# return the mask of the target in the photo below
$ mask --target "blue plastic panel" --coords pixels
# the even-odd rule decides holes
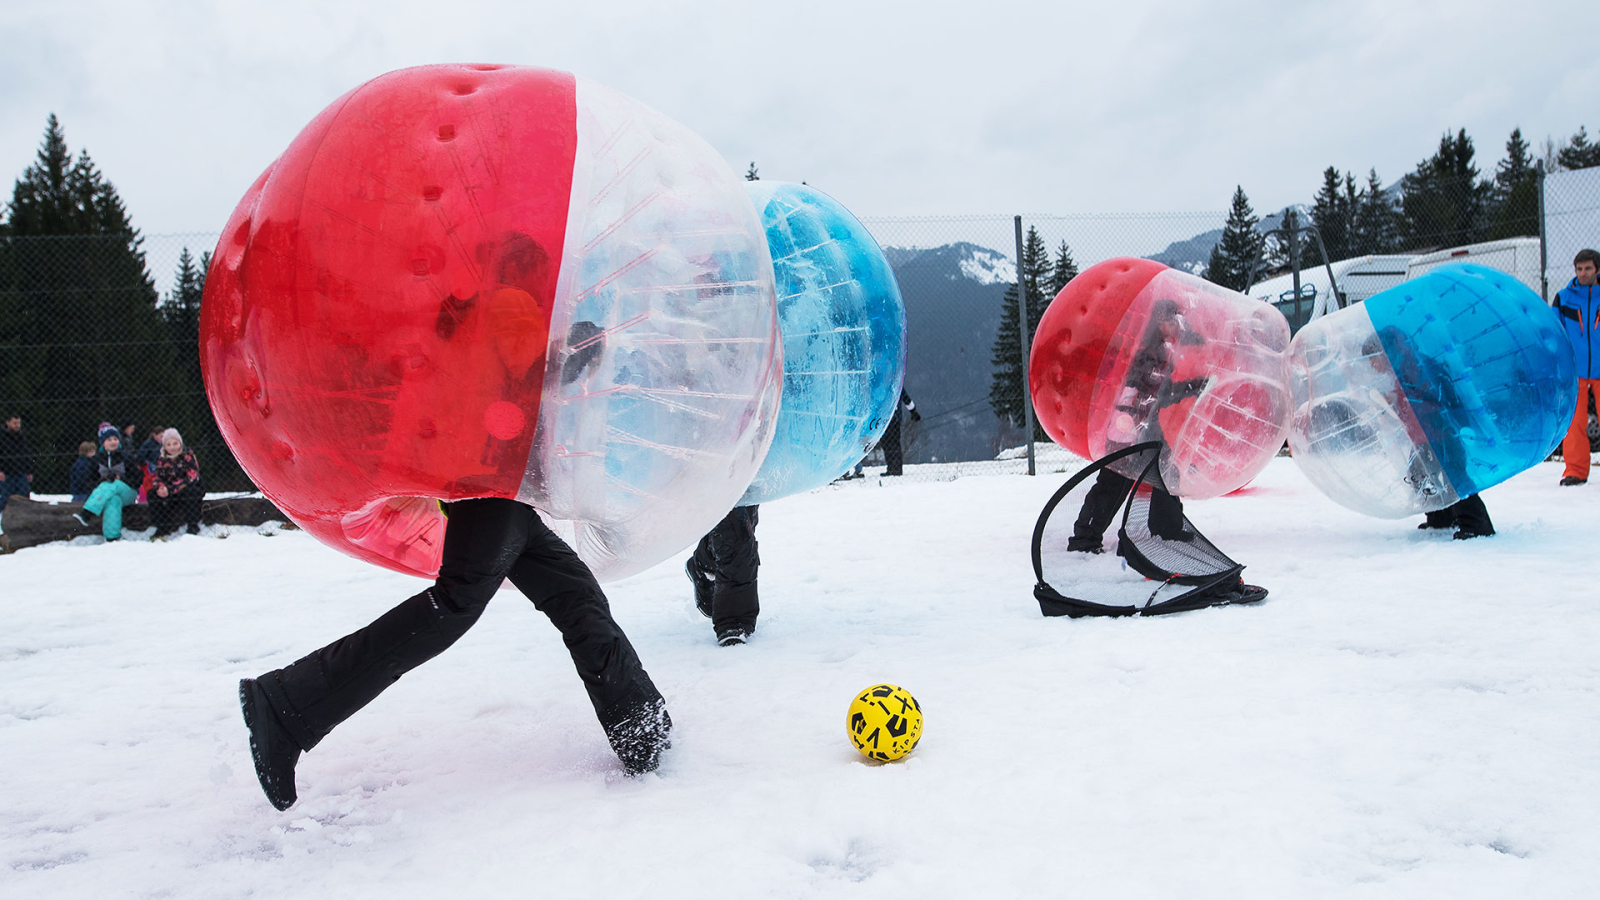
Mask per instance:
[[[1544,459],[1565,435],[1576,401],[1576,376],[1571,351],[1554,312],[1532,291],[1508,274],[1483,266],[1460,264],[1442,267],[1369,298],[1364,304],[1406,400],[1455,492],[1463,498],[1506,480]]]
[[[902,299],[889,262],[869,232],[848,210],[827,195],[809,186],[762,180],[746,184],[763,223],[773,261],[784,368],[780,410],[771,447],[740,505],[766,502],[827,484],[858,462],[880,439],[900,394],[905,364],[905,319]]]

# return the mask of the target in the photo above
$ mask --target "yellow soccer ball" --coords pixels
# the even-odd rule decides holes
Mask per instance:
[[[897,760],[907,755],[916,747],[922,733],[923,717],[918,701],[905,688],[888,684],[879,684],[867,688],[859,693],[850,705],[847,718],[847,735],[855,748],[867,758],[883,761]]]

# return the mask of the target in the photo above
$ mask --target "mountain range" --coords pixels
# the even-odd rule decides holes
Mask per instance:
[[[907,462],[992,459],[1001,448],[1008,429],[989,407],[988,396],[992,372],[991,353],[1002,310],[1004,292],[1016,278],[1014,262],[1002,253],[970,243],[959,242],[931,248],[885,247],[905,301],[908,342],[905,387],[924,419],[904,432]]]

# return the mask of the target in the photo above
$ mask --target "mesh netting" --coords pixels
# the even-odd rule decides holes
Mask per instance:
[[[1166,490],[1157,463],[1158,450],[1148,450],[1135,456],[1143,463],[1142,474],[1131,493],[1119,538],[1118,551],[1132,568],[1151,579],[1183,585],[1203,585],[1242,568],[1201,534],[1185,516],[1180,502]]]
[[[1154,615],[1238,601],[1239,574],[1243,568],[1206,539],[1183,514],[1181,503],[1164,489],[1155,463],[1161,446],[1159,442],[1147,442],[1112,453],[1078,471],[1047,503],[1034,529],[1032,552],[1037,581],[1035,594],[1045,615],[1092,616]],[[1109,547],[1105,538],[1120,517],[1122,523]],[[1137,473],[1136,479],[1118,474],[1118,470]]]

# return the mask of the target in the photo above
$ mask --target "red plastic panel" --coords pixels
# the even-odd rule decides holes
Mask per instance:
[[[1114,258],[1089,267],[1065,286],[1044,313],[1033,340],[1030,356],[1029,384],[1036,417],[1047,434],[1056,442],[1085,458],[1090,456],[1088,430],[1090,401],[1110,340],[1128,311],[1129,305],[1151,279],[1168,267],[1154,261],[1135,258]]]
[[[1183,497],[1205,498],[1237,489],[1254,477],[1283,444],[1291,407],[1287,365],[1288,323],[1277,309],[1191,275],[1145,260],[1115,259],[1088,269],[1066,287],[1043,316],[1030,361],[1030,386],[1040,421],[1054,439],[1088,459],[1148,440],[1162,441],[1161,473],[1167,487]]]
[[[443,520],[431,498],[516,497],[527,466],[546,368],[550,316],[563,248],[576,143],[574,78],[565,72],[521,67],[442,65],[401,70],[367,82],[320,113],[248,192],[228,222],[209,270],[202,316],[202,362],[209,399],[229,445],[264,493],[317,537],[359,557],[415,575],[436,571]]]

